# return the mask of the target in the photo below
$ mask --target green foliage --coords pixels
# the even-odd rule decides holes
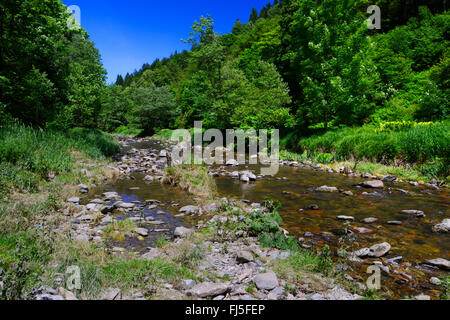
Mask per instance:
[[[25,298],[24,294],[28,291],[32,289],[35,284],[39,281],[39,278],[43,272],[42,266],[48,261],[51,251],[51,247],[38,235],[38,231],[26,232],[20,232],[13,235],[3,234],[4,230],[0,236],[0,276],[2,279],[3,285],[0,291],[0,299],[12,300]]]
[[[176,108],[175,97],[168,87],[156,87],[153,83],[149,87],[143,88],[135,88],[131,89],[131,99],[133,122],[134,125],[142,129],[145,134],[149,135],[153,135],[157,130],[169,127],[175,115]]]
[[[49,125],[53,128],[65,129],[74,126],[95,127],[100,104],[101,93],[105,86],[104,81],[105,70],[101,66],[99,54],[90,41],[86,32],[80,28],[69,29],[67,8],[58,0],[39,1],[35,0],[4,0],[0,6],[2,21],[2,40],[0,46],[1,63],[0,74],[0,101],[5,107],[3,112],[25,123],[43,127]]]

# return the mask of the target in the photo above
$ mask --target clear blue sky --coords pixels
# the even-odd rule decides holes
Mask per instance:
[[[162,0],[157,1],[151,0],[62,0],[65,5],[78,5],[81,10],[81,25],[90,34],[90,38],[101,52],[103,64],[108,73],[108,83],[115,82],[117,75],[140,69],[144,63],[151,63],[157,58],[167,57],[176,50],[181,51],[190,47],[180,41],[182,39],[187,39],[193,22],[203,15],[210,14],[215,21],[215,31],[220,34],[229,33],[237,18],[246,23],[254,6],[258,11],[270,1],[268,0]]]

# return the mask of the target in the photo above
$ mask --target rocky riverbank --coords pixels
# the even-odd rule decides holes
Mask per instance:
[[[118,192],[105,192],[92,198],[86,197],[90,192],[90,185],[78,185],[79,196],[68,198],[67,221],[57,229],[58,233],[65,234],[73,241],[101,247],[108,256],[119,257],[128,261],[163,262],[182,267],[188,266],[191,277],[152,282],[152,287],[132,291],[127,287],[103,288],[98,295],[78,295],[61,288],[43,287],[31,293],[35,299],[54,299],[84,297],[110,299],[183,299],[250,300],[254,299],[287,300],[361,299],[366,287],[361,277],[358,281],[346,273],[343,265],[333,268],[332,277],[316,272],[320,268],[298,267],[302,260],[311,259],[319,266],[320,262],[302,238],[298,240],[301,250],[285,250],[263,247],[257,238],[249,232],[247,217],[266,210],[264,204],[230,200],[225,198],[207,202],[194,198],[198,205],[181,206],[173,202],[165,202],[155,199],[127,202]],[[120,179],[133,181],[137,172],[146,183],[163,180],[171,145],[163,141],[153,142],[153,148],[138,148],[149,140],[118,137],[123,151],[117,158],[117,162],[108,168],[118,174]],[[377,265],[387,274],[393,273],[402,278],[410,278],[399,265],[403,259],[391,260],[383,258],[391,249],[390,243],[382,243],[350,253],[350,260],[362,263],[368,257],[370,264]],[[210,175],[215,177],[229,176],[245,184],[265,177],[250,170],[230,170],[239,164],[231,162],[224,166],[210,169]],[[190,229],[163,219],[168,207],[177,209],[179,217],[195,217],[196,224]],[[366,175],[367,182],[362,183],[361,187],[375,190],[384,188],[384,181],[396,181],[395,177],[377,177]],[[158,241],[157,245],[139,251],[124,245],[134,241],[143,243],[154,234],[165,241]],[[303,164],[281,161],[281,165],[319,170],[325,169],[307,163]],[[322,185],[316,192],[340,192],[347,196],[352,192]],[[435,259],[426,262],[439,268],[448,269],[448,261],[444,259]],[[436,232],[448,232],[448,221],[444,220],[441,224],[435,226]],[[441,280],[433,277],[429,282],[438,287]],[[417,299],[428,299],[427,295],[419,295]],[[278,230],[284,234],[289,234],[277,225]],[[342,174],[351,175],[343,167]],[[355,218],[340,216],[343,220]]]

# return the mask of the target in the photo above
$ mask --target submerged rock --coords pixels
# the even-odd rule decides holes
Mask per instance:
[[[363,221],[364,223],[369,224],[378,222],[378,219],[376,218],[365,218]]]
[[[315,189],[318,192],[338,192],[338,188],[334,187],[330,187],[325,185]]]
[[[413,215],[419,218],[426,217],[426,216],[423,211],[417,210],[402,210],[401,213],[411,215]]]

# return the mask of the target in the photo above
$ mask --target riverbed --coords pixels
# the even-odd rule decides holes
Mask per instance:
[[[251,170],[259,174],[260,166],[241,165],[236,167],[213,167],[214,171],[220,173],[216,178],[217,187],[220,198],[243,200],[253,203],[260,203],[267,198],[278,200],[282,205],[279,211],[283,219],[282,227],[301,242],[305,248],[314,250],[327,244],[332,248],[337,262],[341,262],[337,254],[341,248],[356,250],[367,247],[377,243],[388,242],[392,247],[388,255],[382,258],[383,263],[392,258],[396,258],[389,274],[383,274],[382,282],[392,297],[401,297],[424,293],[434,297],[438,295],[437,287],[429,282],[430,278],[448,274],[448,272],[423,263],[427,259],[439,258],[450,259],[450,244],[448,233],[433,233],[433,226],[450,217],[450,204],[448,188],[432,189],[426,186],[413,186],[408,183],[386,182],[384,189],[365,189],[358,185],[367,179],[308,168],[282,166],[276,176],[267,176],[248,183],[232,177],[225,172]],[[143,205],[140,214],[158,223],[149,228],[149,236],[144,241],[135,239],[122,244],[127,250],[138,250],[153,246],[162,235],[171,241],[174,228],[181,226],[195,227],[204,218],[179,215],[179,208],[188,205],[196,205],[195,199],[182,190],[162,184],[158,181],[144,181],[145,173],[132,173],[126,177],[91,191],[91,197],[110,191],[117,192],[125,202],[146,203],[150,199],[158,201],[158,205],[154,207]],[[361,262],[344,264],[347,273],[356,279],[367,279],[366,268],[373,263],[373,259],[367,259]],[[137,143],[126,143],[123,148],[124,153],[132,148],[143,149],[162,150],[166,145],[156,141],[141,141]],[[325,185],[335,187],[341,192],[318,192],[317,188]],[[403,209],[424,211],[425,217],[402,213]],[[119,219],[139,215],[134,213],[117,215]],[[348,222],[338,219],[339,216],[353,217]],[[371,223],[362,222],[368,218],[377,218]],[[113,245],[120,245],[120,241],[116,241]]]

